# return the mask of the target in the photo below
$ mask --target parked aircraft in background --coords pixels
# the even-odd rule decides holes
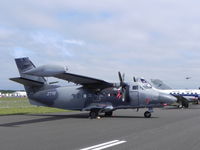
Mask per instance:
[[[173,103],[177,101],[175,97],[169,94],[164,93],[147,86],[143,86],[140,82],[133,81],[128,83],[124,81],[124,76],[119,71],[119,83],[110,83],[106,81],[84,76],[76,74],[69,73],[66,67],[62,67],[53,65],[48,65],[37,67],[27,58],[19,58],[15,60],[21,77],[13,78],[9,79],[24,85],[28,97],[31,104],[39,106],[45,106],[71,110],[90,111],[89,115],[91,119],[92,118],[96,118],[101,113],[105,113],[105,116],[112,116],[113,112],[118,109],[130,109],[149,108],[143,115],[147,118],[151,117],[151,113],[153,112],[153,108],[158,107],[162,107]],[[45,78],[46,77],[53,77],[65,80],[77,84],[77,86],[65,87],[49,84]]]
[[[194,103],[198,104],[200,99],[200,89],[172,89],[161,81],[162,80],[156,79],[152,79],[151,81],[153,84],[154,88],[158,90],[160,92],[167,93],[165,94],[170,94],[176,97],[177,97],[178,101],[180,104],[179,108],[180,107],[182,106],[187,108],[189,107],[189,103],[193,102]]]

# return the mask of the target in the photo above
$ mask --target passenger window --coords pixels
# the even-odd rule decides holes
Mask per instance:
[[[134,86],[133,85],[132,90],[138,90],[138,86]]]

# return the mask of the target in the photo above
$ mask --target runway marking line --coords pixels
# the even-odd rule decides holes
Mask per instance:
[[[124,141],[114,140],[112,141],[111,141],[104,143],[100,144],[85,148],[79,150],[100,150],[108,148],[114,146],[127,142],[128,141]]]

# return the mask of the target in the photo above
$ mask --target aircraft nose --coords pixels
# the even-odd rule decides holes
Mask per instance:
[[[170,105],[176,102],[177,102],[177,98],[169,94],[160,93],[159,98],[160,96],[160,100],[163,104]]]

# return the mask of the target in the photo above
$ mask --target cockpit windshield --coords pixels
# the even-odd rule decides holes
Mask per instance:
[[[149,84],[145,84],[144,86],[143,84],[143,88],[147,89],[151,89],[153,87]]]
[[[140,82],[143,84],[141,86],[146,89],[151,89],[152,88],[151,84],[144,79],[142,78],[140,78]]]

